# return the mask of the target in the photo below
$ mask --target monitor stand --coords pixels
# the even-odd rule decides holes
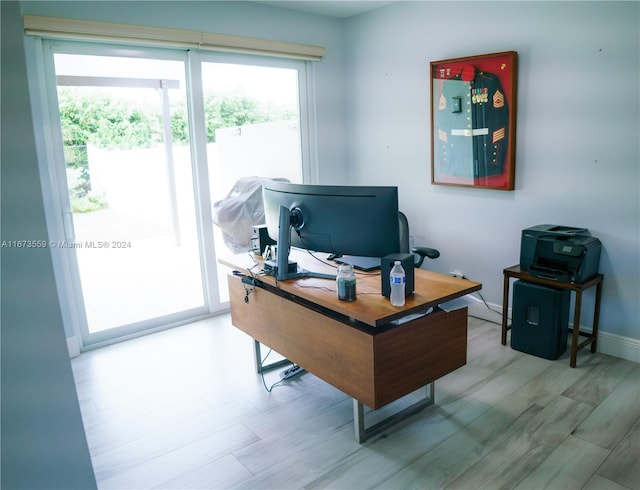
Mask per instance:
[[[336,275],[309,271],[298,267],[296,272],[289,272],[289,253],[291,246],[291,211],[284,206],[280,206],[277,256],[277,263],[276,278],[279,280],[286,280],[296,278],[309,277],[329,279],[336,279]]]

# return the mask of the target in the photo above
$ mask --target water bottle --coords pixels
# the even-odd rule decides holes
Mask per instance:
[[[401,264],[401,261],[395,261],[393,267],[390,272],[390,301],[393,306],[403,306],[405,303],[405,287],[406,279],[405,272]]]
[[[338,268],[338,274],[336,278],[337,283],[338,299],[345,301],[354,301],[356,298],[356,275],[352,264],[341,264]]]

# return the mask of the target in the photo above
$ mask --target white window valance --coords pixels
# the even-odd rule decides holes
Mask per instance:
[[[322,59],[326,52],[325,47],[223,34],[166,28],[95,21],[28,15],[24,15],[25,34],[50,38],[90,40],[140,44],[156,46],[231,52],[272,56],[317,61]]]

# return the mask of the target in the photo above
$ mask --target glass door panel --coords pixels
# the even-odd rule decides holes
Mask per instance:
[[[252,180],[239,187],[238,180],[252,177],[285,179],[297,183],[302,182],[302,142],[301,134],[300,73],[304,63],[288,63],[284,66],[252,65],[240,62],[202,62],[202,78],[207,136],[207,153],[210,181],[210,191],[215,213],[219,213],[214,232],[216,257],[250,250],[251,225],[261,224],[253,215],[255,210],[255,199],[260,199],[258,179]],[[225,269],[219,271],[220,289],[223,301],[228,300]],[[238,199],[251,198],[244,206],[239,205]],[[227,216],[232,212],[233,219],[220,218],[221,214]]]
[[[184,61],[55,53],[54,58],[65,160],[68,203],[64,207],[72,219],[66,231],[68,245],[76,254],[89,335],[133,325],[148,326],[206,311],[195,202],[186,100],[185,65]]]

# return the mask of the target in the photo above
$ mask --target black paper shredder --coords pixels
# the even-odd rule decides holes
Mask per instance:
[[[555,360],[566,351],[567,345],[570,302],[570,291],[540,285],[519,280],[514,282],[511,334],[511,348],[547,359]]]

